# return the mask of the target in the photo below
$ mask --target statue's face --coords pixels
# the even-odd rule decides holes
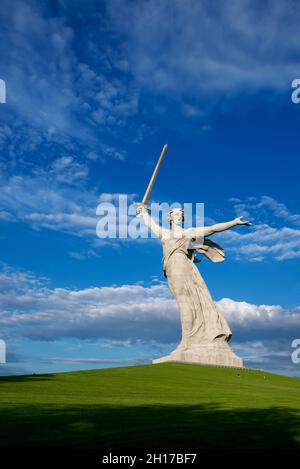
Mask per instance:
[[[176,225],[180,225],[183,223],[184,219],[184,213],[182,209],[178,208],[179,209],[173,209],[172,213],[170,215],[170,222]]]

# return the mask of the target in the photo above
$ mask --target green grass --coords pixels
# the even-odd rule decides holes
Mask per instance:
[[[153,449],[162,448],[300,448],[300,380],[259,371],[231,369],[172,363],[55,374],[0,378],[0,446],[17,448],[52,447],[117,449],[128,448]]]

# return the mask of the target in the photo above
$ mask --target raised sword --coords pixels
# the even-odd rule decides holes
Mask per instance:
[[[155,181],[162,162],[167,149],[167,144],[165,144],[160,155],[152,175],[147,188],[143,197],[142,202],[136,203],[136,205],[142,205],[147,206],[147,204]]]

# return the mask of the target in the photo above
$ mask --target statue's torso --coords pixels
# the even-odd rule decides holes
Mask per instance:
[[[169,237],[162,239],[163,255],[163,269],[166,276],[170,273],[175,273],[175,271],[180,271],[183,275],[183,268],[186,263],[190,263],[188,248],[191,241],[183,236],[179,238],[172,236],[172,232]]]

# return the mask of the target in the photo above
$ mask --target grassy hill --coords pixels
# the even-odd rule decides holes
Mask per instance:
[[[300,380],[257,371],[230,369],[205,366],[172,363],[54,374],[0,378],[0,447],[32,448],[37,447],[100,448],[104,449],[139,448],[143,449],[168,448],[300,448]]]

